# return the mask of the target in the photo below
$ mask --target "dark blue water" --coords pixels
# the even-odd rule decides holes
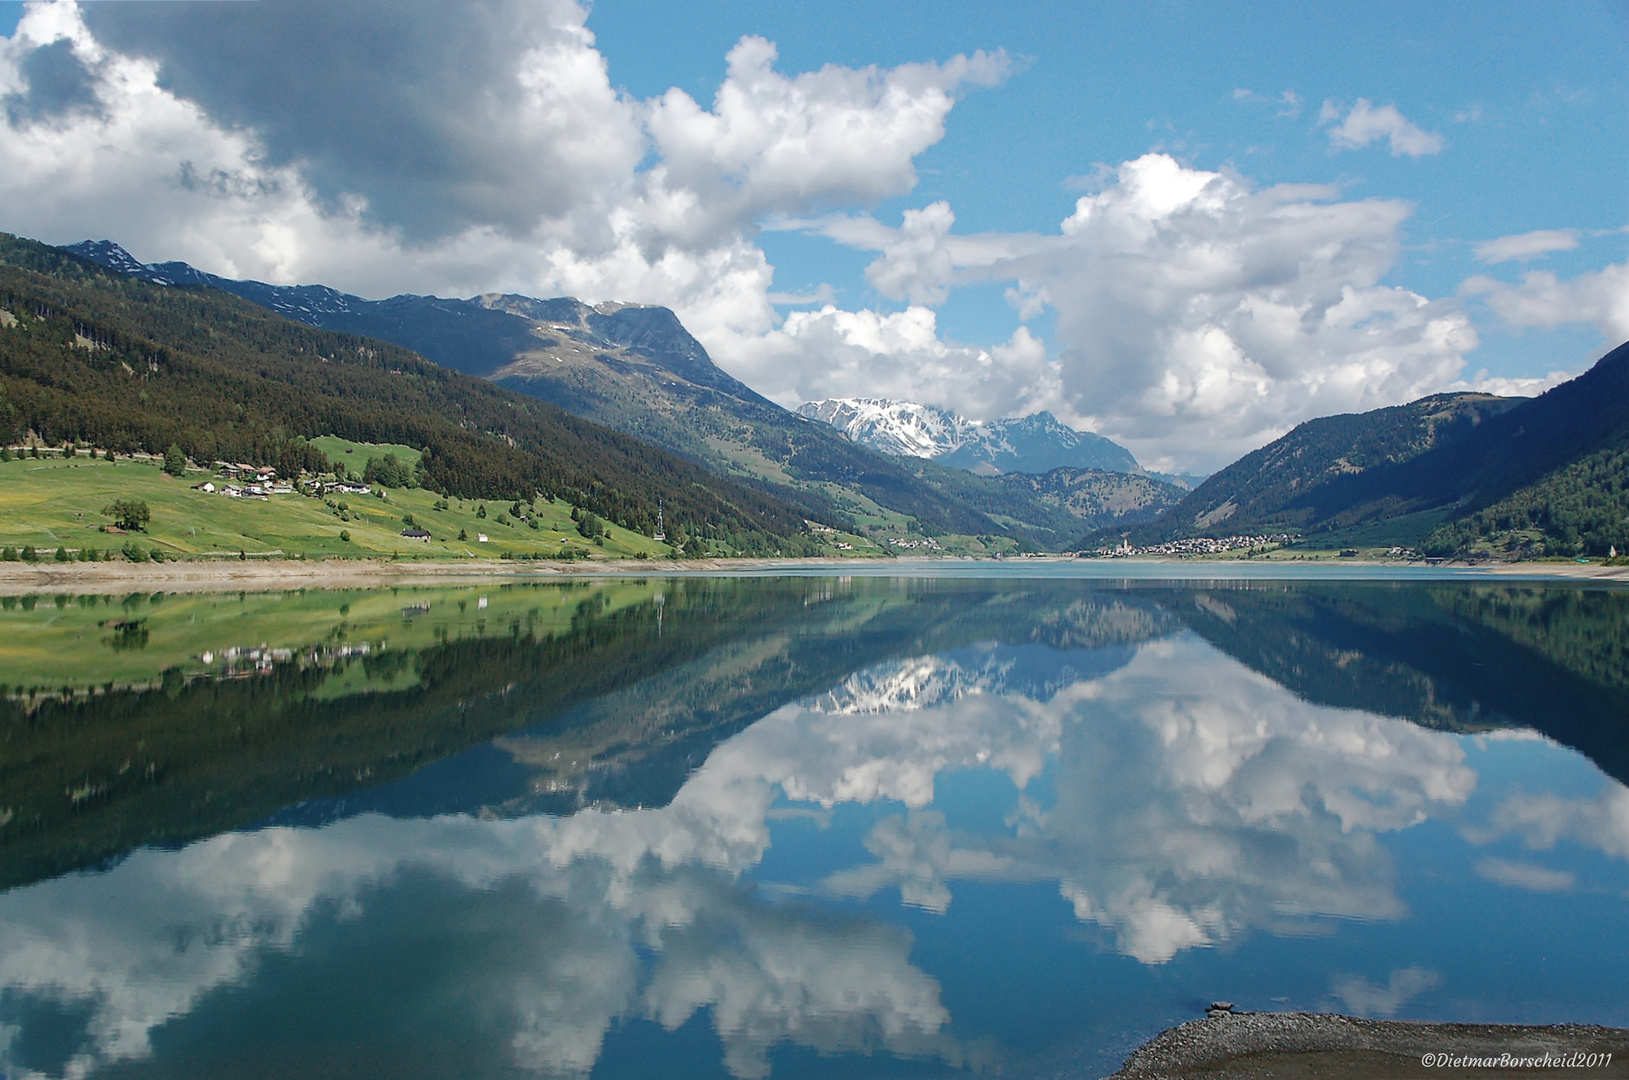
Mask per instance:
[[[819,582],[734,582],[615,627],[586,620],[566,645],[504,636],[454,655],[420,654],[418,698],[380,696],[262,753],[264,804],[250,798],[194,837],[118,848],[118,828],[33,838],[27,866],[96,856],[0,893],[0,1054],[6,1076],[923,1077],[998,1070],[1007,1075],[1106,1075],[1138,1042],[1224,998],[1245,1007],[1468,1021],[1629,1023],[1629,812],[1625,647],[1629,594],[1511,583],[1124,583],[1004,580]],[[360,780],[290,799],[323,750],[363,731],[397,761],[422,739],[436,746],[383,782]],[[550,698],[564,681],[631,641],[651,657],[616,685]],[[460,746],[446,717],[469,723],[517,697],[542,703]],[[161,807],[136,796],[107,812],[129,828]],[[433,683],[491,669],[443,702]]]

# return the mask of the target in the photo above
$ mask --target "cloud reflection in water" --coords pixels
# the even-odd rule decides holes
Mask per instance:
[[[0,895],[0,984],[10,995],[85,1007],[86,1029],[65,1074],[90,1075],[108,1063],[151,1058],[164,1025],[179,1024],[228,987],[251,994],[273,956],[316,962],[310,928],[321,919],[367,924],[386,895],[428,875],[450,886],[444,896],[523,893],[503,932],[512,948],[474,953],[457,979],[484,1002],[510,1064],[543,1075],[586,1075],[616,1024],[640,1016],[673,1031],[705,1011],[733,1077],[767,1076],[772,1047],[786,1043],[825,1053],[873,1051],[967,1063],[984,1053],[960,1040],[936,979],[912,961],[912,934],[875,913],[831,902],[897,889],[904,903],[943,913],[954,903],[956,881],[1053,883],[1079,919],[1102,926],[1117,950],[1149,965],[1256,930],[1305,929],[1313,916],[1395,920],[1405,914],[1379,834],[1407,828],[1466,800],[1477,781],[1456,738],[1371,714],[1312,705],[1188,635],[1121,650],[1112,666],[1079,673],[1060,652],[1043,673],[1005,646],[911,659],[858,673],[825,695],[779,709],[715,749],[667,807],[516,819],[359,817],[316,829],[276,828],[220,836],[176,851],[140,851],[104,874],[77,874]],[[753,881],[771,842],[795,844],[795,834],[776,831],[789,802],[822,809],[869,803],[883,810],[864,836],[865,858],[776,891]],[[1014,788],[1003,828],[968,830],[934,801],[940,779],[964,769],[1001,773]],[[398,979],[371,988],[407,1008],[422,988]],[[435,933],[434,911],[416,932]]]

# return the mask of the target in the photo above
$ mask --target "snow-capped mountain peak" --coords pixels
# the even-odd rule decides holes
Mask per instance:
[[[142,263],[121,246],[113,241],[105,240],[87,240],[71,245],[66,245],[64,249],[109,269],[156,284],[168,285],[173,283],[152,267]]]
[[[856,397],[813,401],[798,407],[797,413],[837,426],[852,441],[881,452],[904,456],[939,459],[942,463],[984,475],[1012,472],[1041,473],[1062,466],[1128,473],[1144,472],[1131,453],[1106,438],[1067,427],[1046,411],[1019,418],[976,421],[936,406],[884,398]]]
[[[809,402],[799,407],[796,412],[838,427],[852,441],[873,449],[902,456],[933,458],[961,447],[976,424],[949,411],[933,406],[882,398],[858,397]]]

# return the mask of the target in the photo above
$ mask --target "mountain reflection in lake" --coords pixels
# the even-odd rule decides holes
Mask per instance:
[[[931,1075],[969,1071],[1102,1075],[1141,1039],[1223,997],[1253,1009],[1294,1008],[1441,1019],[1629,1023],[1628,849],[1629,593],[1563,585],[800,579],[695,579],[270,597],[69,598],[0,611],[0,679],[8,685],[0,760],[0,1060],[9,1076],[649,1076]],[[127,649],[122,628],[141,620],[146,645]]]

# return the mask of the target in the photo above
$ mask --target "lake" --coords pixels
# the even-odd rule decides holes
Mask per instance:
[[[1102,1076],[1143,1040],[1223,999],[1250,1010],[1328,1010],[1379,1018],[1629,1024],[1629,590],[1581,584],[1395,573],[1168,579],[1143,567],[1089,571],[654,578],[272,594],[5,597],[0,605],[0,1069],[5,1077],[761,1077]]]

